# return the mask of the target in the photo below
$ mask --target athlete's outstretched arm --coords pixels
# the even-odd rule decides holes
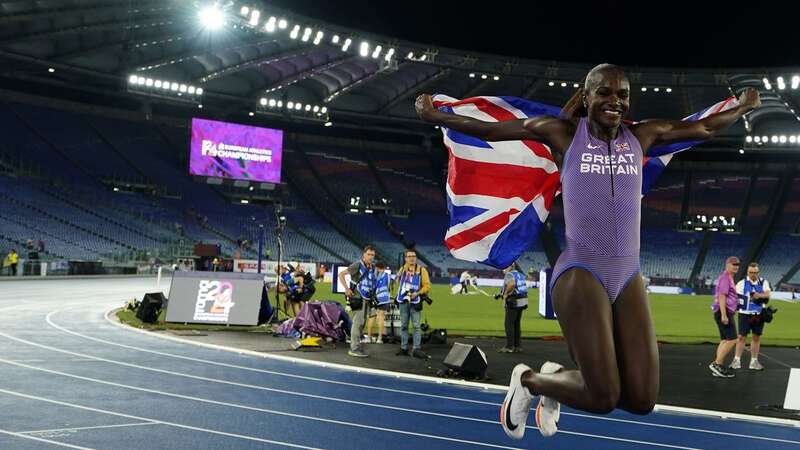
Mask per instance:
[[[437,124],[486,141],[525,140],[536,140],[547,144],[560,143],[567,134],[567,128],[569,124],[566,120],[551,116],[539,116],[527,119],[510,120],[497,122],[487,122],[467,117],[442,112],[434,108],[430,95],[424,94],[416,98],[415,107],[418,116],[424,121]]]
[[[752,88],[748,88],[739,96],[739,106],[723,112],[711,115],[703,119],[695,121],[659,120],[645,120],[630,127],[632,131],[640,141],[642,148],[647,149],[653,146],[675,142],[709,139],[734,123],[745,114],[759,107],[761,103],[758,91]]]

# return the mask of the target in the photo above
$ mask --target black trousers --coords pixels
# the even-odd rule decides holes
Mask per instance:
[[[511,308],[505,307],[505,330],[508,348],[520,347],[521,333],[521,319],[524,308]]]

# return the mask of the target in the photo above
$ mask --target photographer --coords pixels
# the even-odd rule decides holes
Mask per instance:
[[[739,300],[738,309],[738,336],[734,359],[730,365],[730,369],[741,369],[741,363],[740,359],[745,347],[747,335],[752,331],[751,355],[749,369],[763,371],[763,367],[758,360],[761,336],[763,332],[764,323],[762,312],[769,299],[771,291],[769,282],[763,278],[759,277],[759,264],[753,261],[747,268],[747,277],[737,283],[736,289]]]
[[[375,263],[376,273],[376,282],[373,292],[370,297],[373,314],[369,315],[367,323],[367,341],[379,344],[383,343],[385,312],[389,310],[390,302],[390,297],[389,286],[390,280],[388,272],[386,272],[386,265],[382,262]],[[378,326],[378,333],[377,338],[373,340],[371,334],[373,323],[377,320]]]
[[[468,294],[468,284],[470,280],[470,274],[466,270],[461,273],[459,280],[461,287],[459,294]]]
[[[427,355],[420,350],[421,340],[420,322],[423,299],[430,305],[431,301],[427,296],[430,290],[430,279],[426,268],[417,264],[417,256],[414,250],[409,249],[405,251],[404,257],[405,263],[398,271],[397,278],[399,284],[397,301],[400,305],[401,329],[401,348],[397,356],[409,356],[408,343],[408,331],[409,319],[413,324],[413,344],[411,355],[421,359],[426,359]]]
[[[521,352],[521,319],[523,311],[528,308],[527,289],[526,279],[517,263],[514,263],[502,271],[504,272],[504,284],[500,293],[494,298],[503,300],[505,308],[505,320],[506,346],[498,350],[501,353],[516,353]]]
[[[309,300],[315,291],[313,284],[313,280],[311,280],[311,285],[307,285],[308,277],[301,269],[297,269],[291,263],[286,266],[281,266],[279,271],[281,283],[278,288],[279,292],[284,293],[286,297],[287,303],[291,310],[293,316],[296,318],[302,308],[304,302]]]
[[[375,255],[375,248],[368,244],[363,250],[361,259],[347,267],[347,271],[340,272],[338,279],[342,285],[347,286],[346,291],[347,302],[352,312],[352,324],[350,332],[350,349],[347,354],[354,357],[365,357],[370,356],[362,349],[361,338],[366,319],[369,312],[369,298],[374,289],[376,283],[375,270],[373,263]],[[348,286],[345,276],[350,273],[351,281]]]

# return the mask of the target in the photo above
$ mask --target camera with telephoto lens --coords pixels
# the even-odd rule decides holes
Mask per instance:
[[[351,281],[349,286],[354,295],[346,299],[353,310],[359,310],[362,306],[365,301],[371,308],[375,308],[379,306],[379,302],[377,298],[377,290],[373,288],[369,292],[365,299],[357,288],[357,284]]]
[[[432,305],[433,301],[427,294],[420,294],[418,297],[423,301],[429,305]],[[410,295],[417,292],[417,291],[412,289],[412,290],[407,291],[406,295],[407,295],[410,300]]]
[[[768,306],[763,308],[760,314],[760,317],[763,322],[768,323],[772,322],[774,314],[778,311],[778,310],[779,309]]]

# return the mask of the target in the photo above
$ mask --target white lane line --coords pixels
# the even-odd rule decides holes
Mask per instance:
[[[686,450],[701,450],[693,447],[684,447],[665,444],[656,443],[652,442],[628,439],[622,438],[610,438],[613,440],[623,442],[654,446],[670,448],[678,448]],[[574,432],[570,433],[578,436],[595,437],[594,435],[586,433]],[[561,433],[560,429],[557,433]]]
[[[414,414],[418,414],[497,425],[499,421],[489,420],[463,416],[385,405],[368,403],[334,397],[324,396],[294,391],[290,391],[262,386],[205,377],[149,367],[83,354],[29,341],[0,332],[1,336],[26,344],[52,351],[127,367],[202,381],[239,387],[321,400],[352,404],[364,407],[406,412]],[[738,435],[734,433],[730,433],[694,428],[655,424],[622,419],[608,418],[601,418],[616,422],[628,423],[665,428],[713,434],[736,436],[747,438],[800,444],[800,441],[794,441],[751,435]],[[591,415],[568,413],[575,416],[592,419],[598,418]],[[536,427],[528,425],[527,429],[537,429]]]
[[[95,362],[102,362],[146,371],[159,373],[211,383],[220,384],[287,395],[355,405],[364,407],[406,412],[414,414],[428,415],[450,419],[471,421],[485,423],[493,425],[499,425],[500,421],[489,420],[420,410],[408,408],[377,404],[300,392],[262,386],[194,375],[130,363],[74,352],[43,344],[36,343],[25,339],[19,338],[0,332],[0,336],[18,342],[51,351],[75,356]]]
[[[61,309],[47,314],[46,321],[50,326],[66,333],[97,342],[145,353],[154,354],[194,362],[247,371],[310,381],[354,387],[361,389],[365,389],[409,395],[477,404],[495,406],[499,407],[500,403],[468,399],[457,397],[423,393],[404,390],[373,386],[294,374],[283,372],[225,363],[204,359],[136,347],[86,335],[66,329],[52,322],[51,315],[65,310]],[[245,353],[249,355],[264,358],[266,354],[255,352],[251,353],[245,350],[236,350],[226,347],[225,350],[229,352],[233,351],[239,354]],[[403,378],[399,373],[383,371],[382,375],[388,375],[394,378]],[[502,387],[492,386],[492,390],[497,391],[506,390]],[[147,336],[155,336],[149,332],[143,331]],[[176,340],[184,345],[188,342],[183,340]],[[320,364],[324,367],[333,368],[326,364]],[[349,366],[343,366],[348,367],[348,371],[354,370]],[[429,378],[422,381],[431,382]],[[437,384],[442,384],[440,378]],[[130,328],[123,325],[124,329]],[[164,339],[170,338],[165,335]]]
[[[772,361],[785,367],[791,369],[794,367],[774,357],[770,356],[762,351],[761,350],[760,355],[761,355]]]
[[[746,434],[739,434],[727,431],[720,431],[674,425],[663,424],[616,418],[590,415],[586,414],[565,412],[561,412],[562,415],[566,415],[585,418],[609,421],[614,422],[632,424],[647,426],[658,428],[670,429],[727,436],[759,440],[769,441],[793,444],[800,444],[800,441],[795,441],[791,440]],[[702,415],[707,417],[707,414]]]
[[[327,363],[300,358],[269,354],[231,347],[194,341],[178,337],[155,333],[135,328],[114,321],[108,317],[116,309],[112,309],[105,312],[105,320],[120,329],[137,332],[148,336],[201,347],[258,357],[266,359],[272,359],[326,368],[331,368],[360,373],[364,372],[387,377],[408,379],[437,384],[449,384],[476,387],[480,387],[487,390],[506,391],[508,387],[474,382],[461,382],[457,380],[441,379],[428,376],[412,374],[376,369],[367,369],[339,364]],[[657,404],[654,411],[669,413],[691,414],[718,419],[733,419],[763,424],[796,427],[800,427],[800,420],[786,419],[710,410]],[[127,348],[211,364],[239,368],[245,370],[261,371],[273,374],[308,379],[313,381],[328,382],[348,385],[352,384],[265,370],[257,369],[176,355],[151,351],[123,345],[109,341],[99,340],[108,344],[122,346]],[[621,421],[624,419],[617,419],[600,416],[564,412],[564,414],[601,420]],[[447,399],[487,405],[500,406],[498,403],[452,397],[443,397]],[[420,394],[408,391],[395,391],[401,393],[437,397],[432,394]],[[627,422],[645,425],[651,425],[650,423],[630,420]],[[386,388],[374,388],[377,389],[393,391]],[[87,336],[88,339],[97,339]],[[654,424],[660,427],[665,425]]]
[[[131,427],[135,426],[158,425],[156,422],[136,422],[138,423],[117,424],[113,425],[91,426],[83,427],[61,428],[56,429],[34,430],[17,432],[20,434],[41,434],[46,433],[69,432],[73,432],[85,430],[103,429],[112,428]]]
[[[208,399],[127,385],[94,378],[81,376],[59,371],[29,365],[0,358],[0,362],[32,370],[96,383],[136,391],[208,404],[264,413],[349,427],[358,428],[433,439],[487,447],[519,450],[517,448],[447,437],[388,428],[347,422],[331,419],[309,416],[270,409]]]
[[[0,434],[4,434],[24,439],[36,441],[64,447],[82,450],[95,450],[88,447],[83,447],[64,443],[48,439],[32,436],[0,429]]]
[[[312,450],[323,450],[316,448],[293,444],[286,442],[270,440],[249,436],[225,432],[164,421],[116,412],[99,408],[89,407],[73,403],[65,402],[47,398],[4,389],[0,388],[0,393],[43,402],[94,412],[132,419],[145,421],[149,421],[155,423],[194,431],[198,431],[212,434],[258,442]],[[26,435],[19,435],[22,437],[34,438]]]

